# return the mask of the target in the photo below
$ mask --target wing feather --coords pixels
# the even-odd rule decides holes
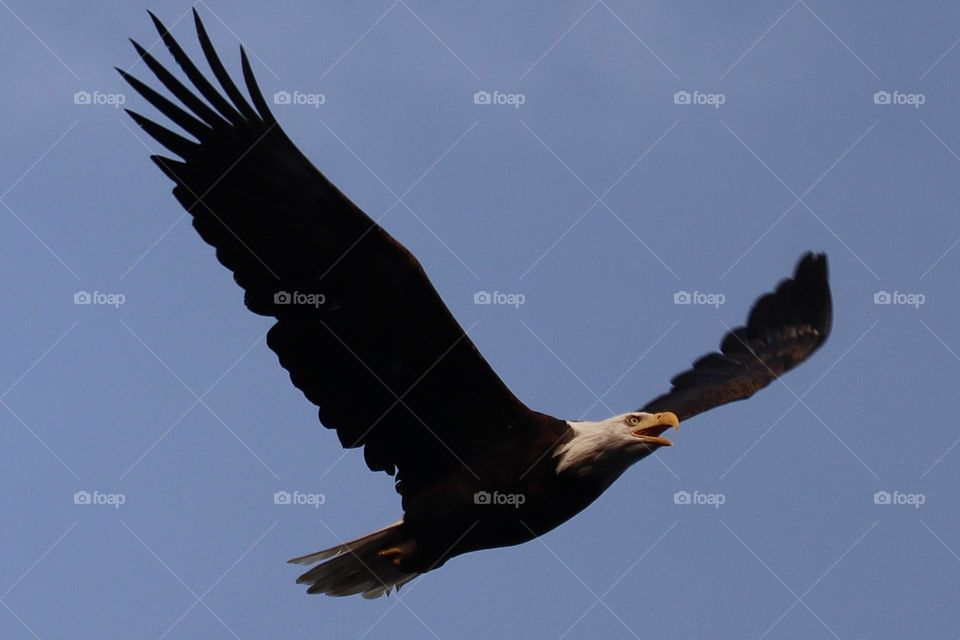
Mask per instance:
[[[257,84],[246,53],[241,49],[242,72],[252,107],[224,68],[198,15],[194,12],[198,38],[206,59],[222,89],[222,94],[207,80],[160,21],[150,14],[164,43],[197,94],[138,45],[134,47],[158,80],[184,107],[179,106],[125,71],[120,74],[150,103],[198,141],[194,143],[134,112],[130,116],[151,136],[183,161],[152,155],[152,159],[175,184],[173,194],[193,218],[194,227],[245,292],[245,305],[253,312],[277,319],[266,340],[293,382],[318,409],[321,423],[336,430],[344,447],[364,447],[364,458],[372,470],[401,471],[404,500],[431,482],[499,446],[507,432],[537,421],[488,365],[438,295],[415,257],[348,199],[307,160],[277,124]]]
[[[642,410],[651,412],[672,411],[683,421],[715,407],[738,400],[746,399],[804,361],[822,345],[829,335],[832,321],[832,307],[828,278],[826,255],[807,253],[799,262],[793,277],[783,280],[774,291],[759,298],[750,312],[746,325],[729,331],[721,341],[720,352],[709,353],[697,360],[690,369],[673,378],[671,390],[648,403]]]

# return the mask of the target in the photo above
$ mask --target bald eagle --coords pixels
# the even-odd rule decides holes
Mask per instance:
[[[128,109],[135,122],[179,159],[154,155],[151,160],[175,183],[173,194],[191,216],[196,230],[245,291],[245,304],[252,312],[276,319],[266,340],[295,385],[319,410],[320,423],[336,431],[344,448],[362,447],[368,468],[395,476],[395,488],[402,498],[403,519],[361,538],[289,561],[312,567],[298,578],[312,594],[380,596],[466,552],[518,544],[546,533],[584,509],[631,465],[671,443],[661,434],[705,410],[750,396],[808,358],[829,336],[832,314],[826,256],[810,253],[801,258],[794,274],[755,303],[745,324],[724,336],[718,352],[708,354],[672,380],[672,388],[640,409],[598,422],[562,420],[527,408],[497,376],[440,298],[416,258],[334,186],[295,146],[278,124],[259,89],[242,46],[241,67],[249,99],[243,95],[222,64],[195,10],[196,34],[219,89],[197,68],[162,23],[150,14],[164,44],[193,88],[184,84],[135,41],[131,41],[146,66],[179,104],[124,71],[117,70],[146,100],[194,139],[188,139]]]

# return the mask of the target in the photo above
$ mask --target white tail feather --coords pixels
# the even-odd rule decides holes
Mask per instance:
[[[311,565],[322,560],[351,551],[361,544],[402,524],[402,519],[387,526],[356,539],[330,548],[288,560],[287,562],[292,564]]]
[[[334,596],[361,594],[368,599],[380,597],[400,588],[419,574],[405,572],[395,565],[392,559],[380,555],[381,551],[399,545],[403,540],[402,520],[357,539],[317,552],[289,560],[290,563],[308,565],[327,560],[298,577],[298,583],[311,585],[307,593],[322,593]]]

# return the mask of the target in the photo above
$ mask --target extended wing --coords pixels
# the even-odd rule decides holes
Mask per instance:
[[[825,255],[808,253],[799,261],[793,277],[783,280],[774,291],[759,298],[751,310],[746,325],[728,332],[721,342],[720,351],[707,354],[695,362],[691,368],[672,379],[672,390],[648,403],[642,410],[650,412],[671,411],[683,420],[723,404],[747,398],[805,360],[822,345],[829,335],[832,319],[832,306]]]
[[[302,154],[280,128],[258,88],[245,53],[241,47],[242,70],[250,102],[242,94],[222,65],[195,10],[196,33],[219,88],[215,87],[192,62],[164,26],[151,14],[163,41],[192,86],[188,88],[139,45],[132,42],[146,65],[182,107],[123,71],[119,71],[134,89],[195,140],[190,140],[129,110],[130,115],[144,130],[181,159],[151,157],[176,185],[172,193],[193,217],[193,225],[245,292],[245,304],[255,313],[277,318],[266,340],[297,387],[318,407],[321,423],[336,430],[344,447],[362,447],[371,470],[400,471],[398,489],[406,497],[457,465],[464,464],[500,438],[508,427],[525,424],[529,411],[499,379],[439,297],[415,257],[340,192]]]

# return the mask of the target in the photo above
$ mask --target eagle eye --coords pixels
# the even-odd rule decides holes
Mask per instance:
[[[639,417],[635,415],[631,415],[627,417],[626,422],[628,426],[635,426],[639,425],[640,421]]]

